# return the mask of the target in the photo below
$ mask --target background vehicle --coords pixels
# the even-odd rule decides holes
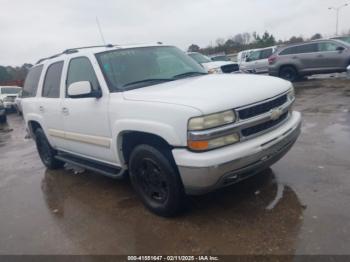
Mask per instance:
[[[231,59],[227,56],[224,54],[216,54],[218,55],[214,55],[210,56],[210,59],[213,61],[231,61]]]
[[[342,37],[336,37],[332,39],[334,39],[343,41],[349,44],[350,44],[350,36],[346,36]]]
[[[15,108],[16,110],[19,115],[22,115],[22,103],[21,105],[22,99],[22,90],[15,99]]]
[[[240,69],[243,71],[260,74],[268,73],[269,62],[268,59],[277,49],[277,48],[278,47],[275,46],[271,47],[253,50],[247,56],[245,60],[240,65]]]
[[[230,62],[226,61],[213,61],[208,57],[202,54],[195,52],[191,52],[187,54],[201,65],[210,73],[230,73],[234,72],[239,71],[239,67],[237,63]]]
[[[0,86],[0,100],[2,100],[5,108],[8,110],[11,109],[15,109],[15,100],[22,89],[20,87],[6,86]]]
[[[164,45],[110,46],[74,49],[41,61],[30,70],[25,82],[22,102],[25,122],[31,135],[35,139],[40,158],[48,169],[61,168],[66,161],[114,178],[122,178],[127,170],[133,187],[146,207],[161,216],[171,216],[181,210],[185,194],[201,194],[236,183],[270,166],[286,154],[295,142],[300,132],[301,118],[300,113],[292,111],[292,105],[295,99],[294,90],[290,82],[266,76],[225,74],[219,75],[209,74],[196,62],[179,49]]]
[[[6,122],[7,119],[6,114],[6,110],[5,108],[2,100],[0,100],[0,123],[2,123]]]
[[[246,59],[252,51],[256,50],[254,49],[249,49],[251,50],[246,50],[242,51],[237,54],[237,61],[240,66],[244,61],[245,63]]]
[[[349,45],[342,41],[334,40],[319,40],[285,47],[281,49],[269,58],[269,74],[273,76],[278,76],[290,81],[294,81],[301,77],[316,74],[345,72],[347,67],[350,63],[350,45]]]

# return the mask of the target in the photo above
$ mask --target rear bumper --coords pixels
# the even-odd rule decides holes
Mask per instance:
[[[225,148],[203,153],[193,153],[183,149],[176,149],[172,151],[176,162],[187,194],[195,195],[202,194],[236,183],[272,165],[286,154],[294,144],[300,134],[301,120],[301,116],[299,112],[294,112],[289,120],[284,124],[278,128],[268,133],[253,139]]]

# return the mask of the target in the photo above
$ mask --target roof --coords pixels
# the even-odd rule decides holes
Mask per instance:
[[[161,44],[163,43],[159,42],[155,44],[141,44],[121,45],[112,45],[112,44],[97,46],[90,46],[82,47],[70,48],[66,50],[61,53],[45,58],[40,59],[36,64],[37,65],[41,64],[45,61],[46,61],[59,57],[63,56],[67,56],[78,53],[83,54],[89,54],[93,53],[94,54],[103,52],[108,51],[122,49],[136,48],[149,47],[163,45]]]

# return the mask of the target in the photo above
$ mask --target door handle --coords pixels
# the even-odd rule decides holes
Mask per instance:
[[[62,113],[65,115],[69,115],[69,111],[68,108],[64,107],[62,109]]]
[[[39,110],[40,112],[44,112],[44,107],[43,106],[39,106]]]
[[[317,55],[318,58],[323,58],[325,56],[321,55]]]
[[[298,58],[298,56],[294,56],[291,58],[296,59]]]

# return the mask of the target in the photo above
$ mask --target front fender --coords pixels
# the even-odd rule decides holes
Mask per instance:
[[[180,136],[179,132],[176,132],[173,126],[163,123],[153,121],[143,120],[139,120],[126,119],[122,120],[116,121],[112,127],[112,144],[116,145],[118,146],[113,147],[114,152],[118,159],[119,164],[123,162],[121,154],[121,149],[120,151],[122,141],[121,136],[126,132],[134,131],[147,133],[151,134],[156,135],[164,139],[169,145],[174,146],[182,146],[187,143],[186,140],[186,134],[183,134],[183,137]]]

